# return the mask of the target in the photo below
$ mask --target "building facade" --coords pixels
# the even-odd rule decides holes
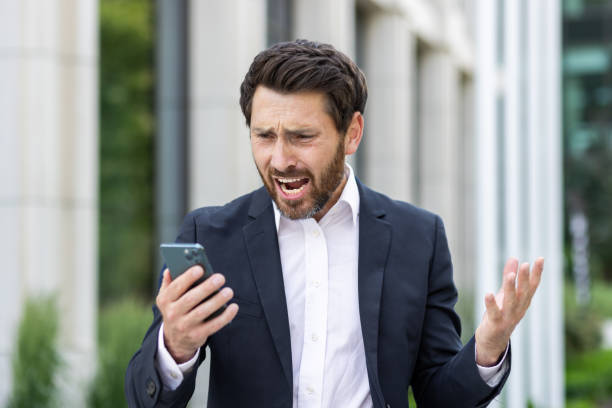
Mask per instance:
[[[513,369],[509,384],[497,405],[523,408],[529,400],[539,407],[563,407],[561,169],[559,0],[494,0],[211,0],[157,1],[157,145],[156,176],[158,241],[172,240],[185,210],[207,205],[222,204],[261,185],[251,157],[248,133],[238,103],[240,84],[255,54],[276,41],[303,38],[330,43],[356,60],[367,76],[370,95],[365,114],[366,129],[360,152],[350,160],[358,177],[374,189],[441,214],[446,226],[460,295],[459,308],[468,338],[481,318],[484,293],[498,291],[504,258],[514,255],[525,261],[541,256],[547,258],[544,279],[527,317],[513,336]],[[8,273],[0,298],[3,312],[0,329],[0,404],[10,389],[10,353],[24,298],[42,291],[58,291],[62,318],[62,348],[67,350],[76,378],[87,379],[95,362],[97,171],[97,1],[38,1],[0,2],[0,128],[0,155],[3,168],[0,207],[2,253]],[[206,362],[201,368],[193,406],[204,404],[208,380]],[[68,398],[79,402],[79,396],[67,389]]]
[[[0,291],[0,405],[4,405],[12,386],[11,359],[19,321],[26,299],[52,293],[56,295],[60,320],[58,340],[65,366],[65,376],[61,382],[64,406],[85,406],[84,392],[94,372],[96,359],[97,274],[98,148],[97,73],[98,61],[97,0],[62,0],[41,2],[33,1],[0,1],[0,199],[0,257],[4,261]]]
[[[350,160],[358,177],[366,184],[397,199],[406,200],[440,214],[446,225],[460,296],[458,308],[469,336],[482,316],[484,293],[498,291],[504,260],[513,255],[525,262],[544,255],[547,267],[541,287],[526,318],[513,336],[513,372],[505,392],[496,404],[511,407],[525,407],[529,401],[540,407],[563,407],[562,266],[562,224],[560,94],[560,3],[556,0],[538,2],[474,0],[336,0],[237,0],[220,3],[195,1],[182,4],[187,21],[186,100],[184,113],[190,126],[185,131],[189,183],[185,193],[188,208],[223,203],[260,185],[249,151],[248,134],[237,102],[240,82],[257,52],[274,42],[302,38],[331,43],[357,61],[368,79],[369,99],[365,115],[366,130],[360,151]],[[205,401],[207,372],[204,365],[194,400]],[[225,26],[237,28],[219,37]]]

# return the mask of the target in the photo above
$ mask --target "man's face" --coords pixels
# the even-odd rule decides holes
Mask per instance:
[[[283,215],[293,219],[313,217],[325,206],[333,195],[336,200],[339,195],[339,188],[344,179],[344,161],[345,155],[344,136],[337,131],[333,120],[325,109],[325,94],[318,92],[304,92],[283,94],[259,85],[253,96],[251,116],[251,144],[255,163],[266,188]]]

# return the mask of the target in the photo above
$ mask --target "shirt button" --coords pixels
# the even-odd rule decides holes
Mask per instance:
[[[178,374],[176,372],[172,371],[171,371],[170,375],[173,379],[177,379],[178,378]]]
[[[311,337],[311,338],[313,342],[317,342],[318,341],[318,337],[317,334],[313,333]]]
[[[317,231],[316,229],[312,231],[312,233],[313,237],[318,238],[320,234],[318,230]]]
[[[320,286],[320,282],[318,281],[313,281],[312,284],[313,287],[318,288]]]
[[[307,386],[306,390],[309,395],[315,394],[314,393],[314,388],[311,386]]]

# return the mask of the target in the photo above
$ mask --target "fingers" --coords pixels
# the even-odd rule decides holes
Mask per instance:
[[[486,313],[490,319],[494,321],[500,319],[502,314],[500,309],[497,304],[495,297],[492,293],[485,294],[485,301]]]
[[[503,294],[503,302],[498,302],[498,306],[503,305],[502,310],[506,310],[511,314],[515,314],[518,316],[522,316],[528,307],[533,296],[540,282],[543,269],[544,259],[540,257],[536,259],[533,267],[530,273],[530,267],[529,263],[522,263],[519,268],[517,259],[512,258],[508,259],[504,268],[502,287],[500,293]]]
[[[233,296],[233,289],[226,287],[221,290],[216,294],[209,299],[195,307],[189,314],[188,318],[194,323],[198,323],[203,321],[215,312],[230,300]]]
[[[224,327],[234,319],[238,311],[238,305],[234,304],[230,304],[222,314],[207,322],[202,324],[195,329],[195,335],[204,338],[206,338],[210,336],[218,331]]]
[[[156,305],[161,311],[167,303],[166,297],[166,293],[167,289],[171,282],[170,273],[168,267],[163,271],[162,278],[162,282],[156,298]]]
[[[523,263],[519,269],[517,279],[517,297],[522,298],[529,293],[529,264]]]
[[[171,283],[171,279],[168,268],[166,268],[163,272],[162,279],[161,288],[160,286],[160,291],[165,290],[170,283]]]
[[[511,273],[516,273],[519,264],[518,259],[511,257],[506,261],[505,267],[504,265],[503,275],[504,277]]]
[[[204,272],[203,268],[199,265],[195,265],[183,273],[172,281],[168,286],[166,291],[166,295],[169,301],[171,302],[175,301],[181,297],[199,278],[201,278]]]
[[[511,307],[515,304],[516,296],[516,273],[518,262],[518,260],[512,258],[507,261],[506,266],[504,270],[502,286],[504,297],[503,303],[504,307]]]
[[[222,287],[225,282],[225,279],[223,275],[217,273],[211,276],[203,282],[187,291],[181,298],[176,301],[176,306],[178,311],[183,314],[186,314],[216,291]],[[230,299],[234,295],[232,293],[226,301]],[[227,288],[226,289],[231,291],[231,289]]]
[[[529,296],[530,298],[534,295],[536,290],[540,283],[543,271],[544,265],[544,258],[540,257],[536,259],[536,260],[529,276]]]

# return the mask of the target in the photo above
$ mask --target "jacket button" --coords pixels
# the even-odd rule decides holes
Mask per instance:
[[[152,399],[155,394],[156,390],[156,386],[154,382],[150,377],[147,381],[146,386],[146,392]]]
[[[386,406],[386,408],[391,408],[391,405],[387,403]]]

